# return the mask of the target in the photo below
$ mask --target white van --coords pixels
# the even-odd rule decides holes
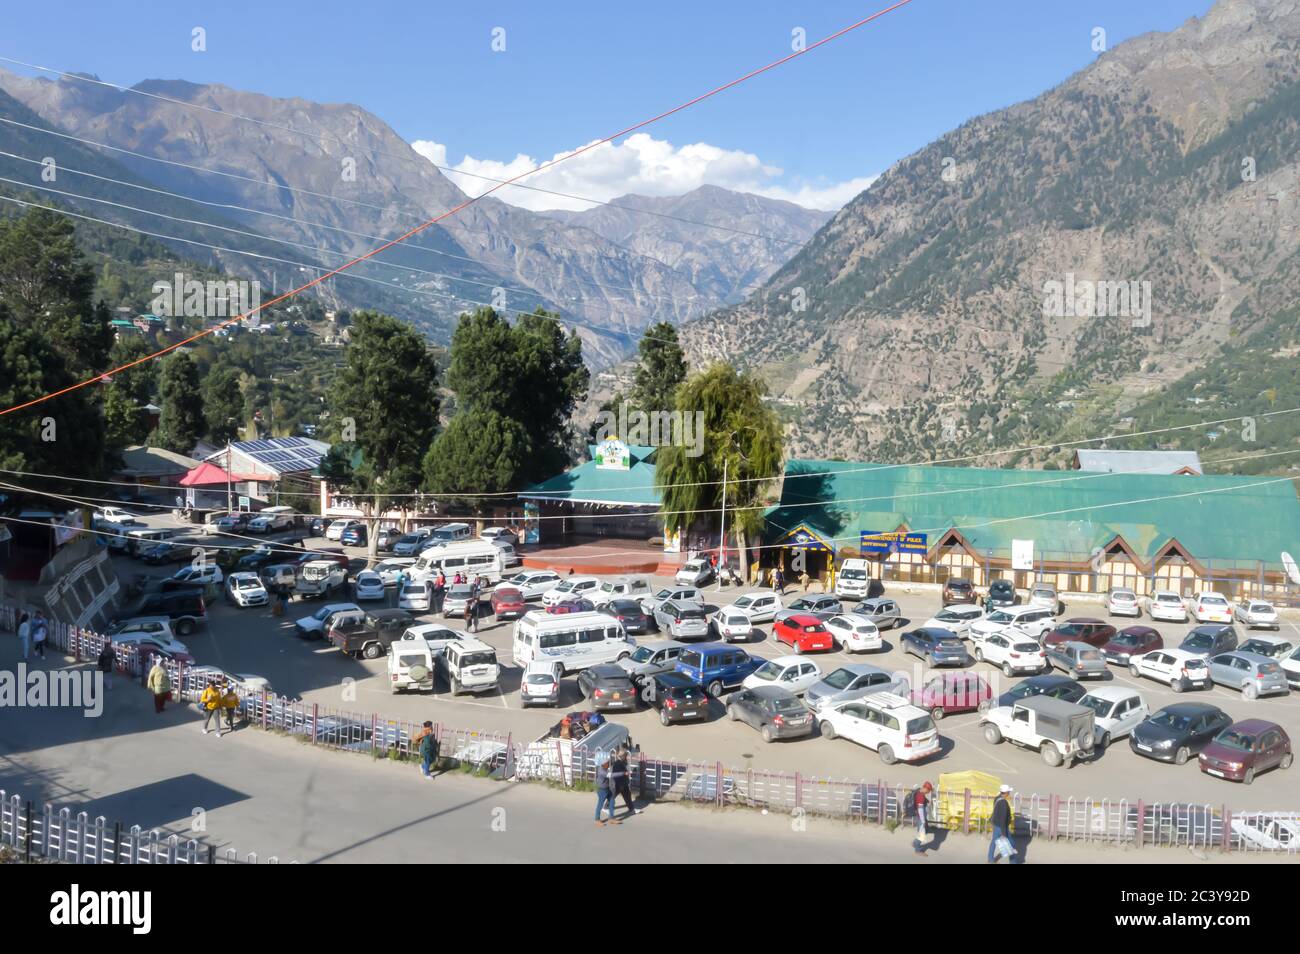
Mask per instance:
[[[515,624],[513,648],[515,664],[524,669],[535,660],[563,662],[565,674],[575,673],[595,665],[615,662],[629,656],[635,648],[635,641],[628,636],[618,620],[601,612],[588,612],[554,615],[539,611],[530,611]]]
[[[870,565],[868,560],[852,558],[844,560],[837,574],[834,589],[834,594],[839,597],[861,600],[867,598],[871,584]]]
[[[445,675],[453,695],[458,695],[463,691],[474,693],[490,691],[498,688],[500,669],[494,648],[478,639],[466,639],[447,643],[442,653],[436,657],[438,667]]]
[[[264,509],[250,521],[247,529],[251,532],[258,533],[279,531],[293,526],[296,518],[296,511],[293,507],[285,506],[272,506]]]
[[[466,540],[432,547],[422,552],[411,568],[409,576],[415,580],[435,578],[440,568],[449,581],[459,572],[471,580],[477,577],[483,577],[492,585],[499,583],[504,567],[501,549],[490,542],[479,540]]]
[[[462,523],[449,523],[435,527],[429,535],[428,542],[433,545],[449,544],[460,541],[469,540],[472,536],[472,531],[468,524]]]
[[[181,535],[182,529],[161,528],[133,530],[127,534],[127,552],[132,556],[138,556],[156,543],[172,540]]]
[[[393,640],[388,649],[388,670],[391,692],[395,693],[413,688],[418,689],[430,690],[434,689],[435,669],[434,655],[427,643],[422,640]]]

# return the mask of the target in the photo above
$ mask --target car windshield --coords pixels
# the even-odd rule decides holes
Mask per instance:
[[[1187,637],[1184,641],[1183,645],[1187,647],[1196,648],[1208,648],[1213,646],[1214,642],[1214,638],[1211,634],[1205,633],[1195,633]]]
[[[703,693],[698,687],[690,686],[679,686],[671,688],[670,693],[673,698],[687,700],[695,700],[702,697]]]
[[[1131,602],[1136,600],[1136,594],[1130,591],[1117,591],[1113,594],[1113,598],[1118,601]]]
[[[848,580],[862,580],[866,579],[866,574],[864,570],[860,569],[846,569],[841,572],[841,578]]]
[[[817,604],[813,600],[806,598],[800,598],[791,604],[789,608],[792,610],[803,610],[812,608]]]
[[[767,681],[773,681],[779,678],[786,668],[784,666],[775,662],[768,662],[761,667],[753,674],[756,679]]]
[[[941,638],[936,642],[940,648],[951,650],[958,650],[962,648],[963,644],[959,639],[947,638]]]
[[[969,581],[961,580],[950,580],[947,585],[950,590],[957,591],[961,591],[970,589],[972,585]]]
[[[1089,695],[1085,695],[1080,701],[1080,705],[1084,705],[1094,710],[1097,717],[1102,718],[1108,716],[1114,704],[1113,702]]]
[[[526,678],[527,683],[535,685],[554,683],[554,678],[551,674],[543,673],[530,673]]]
[[[905,729],[906,733],[910,735],[922,734],[930,731],[934,729],[934,724],[931,717],[927,715],[909,720],[906,724]]]
[[[724,618],[724,624],[728,626],[741,627],[746,627],[750,626],[749,617],[733,615]]]
[[[1048,589],[1038,588],[1040,589],[1034,589],[1031,593],[1031,598],[1051,598],[1055,596],[1055,591]]]
[[[1201,598],[1200,602],[1204,604],[1222,605],[1226,604],[1226,600],[1222,597],[1217,595],[1206,595]]]
[[[1024,643],[1014,644],[1012,648],[1017,652],[1028,653],[1036,653],[1041,651],[1041,647],[1036,643],[1026,642]]]
[[[635,663],[643,663],[651,661],[654,654],[652,650],[644,646],[640,646],[635,649],[629,658]]]
[[[1291,648],[1290,644],[1274,644],[1256,640],[1250,640],[1239,647],[1239,651],[1253,653],[1271,657],[1284,654]]]
[[[734,604],[737,608],[742,609],[749,607],[754,601],[751,597],[745,596],[736,600]]]
[[[1134,634],[1126,633],[1120,633],[1113,638],[1113,642],[1121,646],[1130,647],[1137,646],[1141,641],[1141,637]]]
[[[958,622],[962,620],[962,617],[958,614],[951,611],[945,610],[937,614],[935,619],[945,622]]]
[[[1181,604],[1182,598],[1176,594],[1172,593],[1162,593],[1157,595],[1156,599],[1158,603],[1173,604]]]
[[[420,655],[403,655],[398,657],[398,665],[409,668],[410,667],[420,665],[427,665],[428,662],[427,657]]]
[[[810,634],[816,634],[826,631],[819,625],[810,625],[802,627],[802,632]]]
[[[1253,747],[1255,738],[1231,727],[1222,732],[1216,737],[1215,742],[1224,746],[1243,751],[1250,751]]]
[[[841,668],[836,670],[826,677],[823,681],[826,685],[834,689],[841,690],[846,688],[854,678],[854,673],[846,668]]]
[[[490,665],[496,663],[495,653],[491,651],[480,651],[463,654],[461,657],[461,665],[466,666]]]
[[[802,704],[798,699],[792,698],[780,698],[773,701],[772,707],[775,712],[783,714],[797,714],[801,712],[803,708]]]
[[[664,600],[668,599],[671,595],[673,591],[667,587],[656,592],[654,599]]]
[[[1192,716],[1166,711],[1159,712],[1150,718],[1150,724],[1180,731],[1186,731],[1191,724]]]
[[[1250,605],[1250,612],[1264,614],[1269,614],[1274,612],[1273,608],[1270,604],[1264,603],[1255,603]]]
[[[1026,681],[1014,686],[1007,694],[1014,699],[1021,699],[1041,694],[1044,690],[1043,686],[1031,683]]]
[[[991,622],[1000,623],[1008,623],[1013,620],[1013,616],[1005,611],[995,611],[987,617]]]

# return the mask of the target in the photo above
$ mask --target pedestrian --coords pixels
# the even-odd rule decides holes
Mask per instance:
[[[434,582],[433,593],[433,612],[438,614],[442,612],[446,589],[446,577],[440,569]]]
[[[171,695],[171,684],[169,676],[163,665],[160,657],[155,656],[152,667],[147,676],[147,686],[154,697],[155,713],[162,713]]]
[[[1001,785],[993,806],[990,821],[992,832],[988,852],[987,863],[994,864],[1002,857],[1010,858],[1015,852],[1009,837],[1012,819],[1011,799],[1012,787],[1006,784]]]
[[[466,632],[472,631],[477,632],[477,608],[476,601],[472,596],[467,599],[464,612],[465,626]]]
[[[630,786],[630,774],[627,751],[620,747],[615,753],[611,762],[611,788],[616,796],[621,796],[628,811],[628,815],[639,814],[641,810],[634,807]],[[611,809],[613,800],[611,799]]]
[[[233,732],[236,714],[240,706],[240,698],[233,685],[228,681],[224,684],[221,700],[221,706],[227,722],[227,731]]]
[[[611,768],[611,759],[609,755],[599,756],[595,782],[597,798],[595,821],[596,825],[605,825],[606,821],[601,818],[603,807],[608,803],[609,813],[608,823],[621,824],[615,817],[614,792],[610,782]]]
[[[784,592],[785,582],[781,566],[776,566],[773,572],[773,583],[779,594],[783,596]]]
[[[28,614],[24,612],[21,615],[17,631],[20,647],[21,658],[25,660],[29,658],[30,654],[30,647],[31,623]]]
[[[110,639],[105,640],[97,661],[97,668],[103,675],[103,681],[106,688],[111,690],[113,686],[112,678],[116,662],[116,655]]]
[[[37,611],[31,626],[31,636],[34,650],[42,659],[46,658],[45,646],[48,634],[48,628],[47,623],[41,611]]]
[[[803,592],[807,593],[809,589],[811,579],[806,570],[800,573],[799,578]]]
[[[210,726],[215,717],[217,738],[221,738],[221,719],[222,701],[224,694],[223,689],[213,680],[204,689],[200,696],[199,703],[205,714],[202,730],[204,734],[209,734],[211,730]]]
[[[432,779],[431,769],[439,757],[439,745],[436,734],[433,730],[431,721],[425,721],[424,726],[424,733],[419,743],[419,753],[421,757],[421,770],[424,777],[428,779]]]
[[[927,817],[933,785],[927,780],[914,792],[914,809],[916,833],[914,848],[916,854],[924,856],[926,847],[933,837],[927,830]]]

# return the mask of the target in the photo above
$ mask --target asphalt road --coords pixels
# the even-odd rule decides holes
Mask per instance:
[[[984,741],[976,713],[950,715],[939,723],[944,748],[939,756],[918,765],[883,766],[874,752],[842,739],[809,738],[766,744],[747,725],[726,721],[723,704],[714,701],[708,723],[664,728],[652,710],[616,715],[648,756],[721,762],[730,766],[842,778],[868,778],[908,784],[952,771],[979,769],[995,774],[1022,792],[1147,801],[1196,801],[1242,809],[1295,810],[1294,770],[1266,772],[1249,787],[1202,775],[1194,759],[1180,768],[1139,757],[1121,741],[1095,761],[1054,769],[1045,765],[1037,753],[1005,743],[995,746]],[[200,662],[267,677],[278,692],[349,711],[479,730],[513,732],[516,738],[539,737],[565,710],[584,707],[574,679],[567,680],[561,710],[521,709],[518,699],[519,670],[512,666],[512,623],[484,622],[478,636],[496,647],[504,669],[501,694],[454,698],[447,694],[392,694],[386,684],[385,660],[354,660],[319,642],[306,642],[294,636],[292,620],[315,610],[317,602],[293,602],[285,618],[276,620],[266,608],[240,609],[219,602],[212,608],[208,626],[184,640]],[[1279,722],[1300,745],[1300,693],[1249,701],[1224,688],[1180,694],[1149,680],[1133,680],[1126,671],[1112,666],[1112,683],[1137,688],[1153,710],[1176,701],[1203,700],[1219,706],[1235,719],[1260,717]],[[927,674],[921,661],[898,650],[901,628],[885,633],[885,651],[869,654],[816,653],[807,655],[827,673],[846,661],[865,662],[906,673],[914,687],[923,684]],[[896,585],[888,590],[912,625],[921,623],[941,607],[937,591]],[[746,650],[767,658],[788,654],[789,648],[772,640],[766,624]],[[1177,644],[1190,626],[1142,621],[1160,630],[1167,644]],[[1061,617],[1103,615],[1098,603],[1074,602]],[[975,665],[998,692],[1015,683],[987,665]],[[737,590],[709,591],[715,604],[730,602]],[[119,557],[123,575],[141,571],[142,565]],[[363,566],[363,551],[356,550],[354,568]],[[1294,620],[1288,619],[1283,628],[1300,634]]]

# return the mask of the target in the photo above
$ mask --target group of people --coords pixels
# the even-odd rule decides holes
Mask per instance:
[[[42,611],[37,610],[32,616],[25,612],[21,614],[17,630],[20,647],[21,659],[26,660],[34,653],[44,660],[46,656],[46,643],[48,636],[48,623]]]
[[[989,820],[991,835],[986,863],[993,864],[1004,858],[1009,862],[1018,853],[1011,840],[1014,819],[1011,801],[1013,790],[1010,785],[1002,784],[992,806]],[[924,857],[927,848],[933,839],[933,834],[929,829],[934,788],[931,782],[926,781],[909,795],[916,832],[916,837],[913,843],[915,853]]]
[[[199,703],[205,714],[202,733],[207,734],[211,731],[210,726],[215,718],[215,730],[218,739],[222,734],[222,719],[224,714],[227,731],[233,731],[235,715],[240,705],[240,697],[227,679],[208,683],[200,696]]]
[[[622,824],[615,816],[616,797],[622,796],[629,817],[642,811],[634,806],[630,786],[630,773],[627,750],[621,747],[612,753],[600,756],[598,760],[595,783],[597,795],[595,823],[602,826],[606,824]],[[608,821],[602,818],[602,812],[607,804],[609,815]]]
[[[429,611],[434,614],[443,613],[447,592],[451,587],[469,584],[471,588],[471,597],[466,603],[463,613],[466,631],[477,632],[480,604],[486,581],[483,577],[475,577],[472,581],[464,574],[458,571],[449,581],[441,569],[432,580]],[[406,570],[399,572],[397,580],[397,591],[399,594],[407,578]]]

